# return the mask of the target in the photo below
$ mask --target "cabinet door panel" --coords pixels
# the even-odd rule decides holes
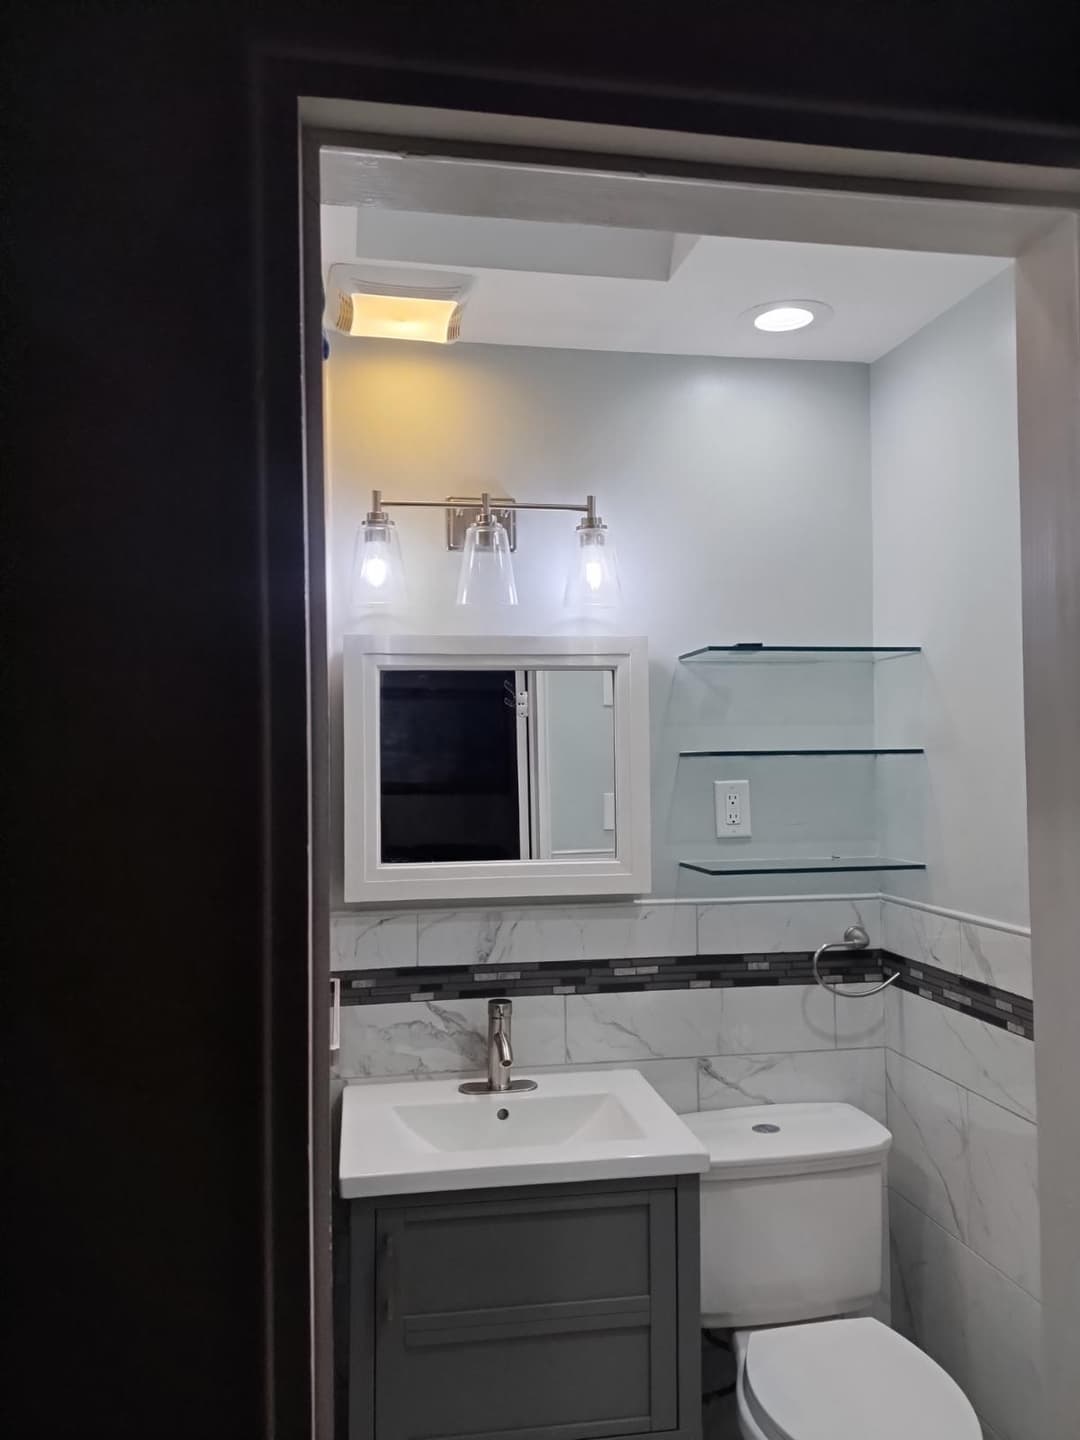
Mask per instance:
[[[649,1193],[592,1196],[556,1201],[530,1201],[406,1209],[394,1212],[399,1251],[396,1282],[403,1312],[412,1315],[464,1312],[524,1304],[554,1303],[649,1295],[651,1207]]]
[[[661,1190],[381,1209],[376,1224],[379,1262],[376,1364],[376,1440],[598,1440],[602,1437],[674,1429],[677,1425],[675,1241],[675,1193]]]
[[[385,1404],[380,1390],[378,1402],[379,1440],[437,1440],[475,1436],[547,1434],[570,1428],[581,1437],[650,1430],[650,1330],[647,1323],[631,1329],[579,1331],[558,1335],[475,1339],[464,1329],[455,1343],[409,1347],[404,1365],[405,1386]]]

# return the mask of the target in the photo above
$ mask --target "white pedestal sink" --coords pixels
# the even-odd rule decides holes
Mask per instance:
[[[346,1199],[363,1196],[705,1172],[708,1162],[707,1150],[636,1070],[544,1074],[535,1092],[461,1096],[457,1080],[348,1085],[344,1090],[339,1169],[340,1194]]]

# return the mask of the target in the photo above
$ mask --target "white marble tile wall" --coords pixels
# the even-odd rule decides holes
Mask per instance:
[[[960,958],[961,972],[965,978],[976,980],[1032,998],[1031,942],[1029,937],[969,923],[960,923]]]
[[[837,1045],[841,1048],[864,1048],[884,1045],[886,1034],[886,999],[888,992],[884,991],[872,996],[860,995],[836,995],[835,1000],[835,1021]],[[861,988],[853,981],[844,988],[856,989]]]
[[[455,1000],[341,1007],[341,1047],[336,1069],[345,1078],[423,1077],[432,1075],[482,1071],[486,1063],[487,1001],[478,997]],[[531,996],[514,1000],[513,1043],[517,1068],[559,1064],[565,1061],[565,1010],[563,997]]]
[[[833,998],[815,985],[698,990],[655,991],[567,996],[567,1059],[573,1062],[598,1059],[623,1060],[705,1057],[714,1055],[836,1048]]]
[[[394,911],[358,910],[331,915],[331,970],[400,968],[416,966],[418,949],[417,937],[418,919],[415,911]]]
[[[840,1100],[858,1107],[884,1124],[886,1119],[885,1075],[881,1049],[805,1051],[792,1053],[715,1056],[699,1061],[699,1108],[704,1110],[737,1106],[821,1100]]]
[[[894,953],[1031,998],[1032,990],[1030,937],[990,926],[961,921],[955,918],[901,904],[886,897],[881,904],[881,943]]]
[[[606,903],[415,910],[411,911],[355,910],[336,912],[331,919],[333,969],[505,964],[726,953],[772,953],[811,950],[826,940],[840,940],[848,925],[863,924],[874,946],[881,944],[880,903],[876,898],[852,900],[806,898],[790,901],[744,901],[704,904],[690,902],[648,903]]]
[[[841,941],[846,928],[858,924],[867,930],[871,947],[881,944],[880,918],[881,902],[875,898],[842,900],[824,898],[816,900],[809,897],[793,901],[740,901],[699,905],[698,910],[698,953],[763,953],[811,951],[826,941]]]
[[[1046,1434],[1042,1417],[1042,1383],[1040,1370],[1041,1306],[1036,1299],[895,1191],[890,1195],[893,1324],[944,1366],[966,1393],[991,1433],[1003,1440],[1059,1440]]]
[[[886,993],[886,1043],[889,1049],[1027,1119],[1035,1120],[1034,1042],[974,1017],[906,992],[890,989]]]
[[[585,996],[519,997],[514,1000],[514,1045],[518,1067],[528,1070],[636,1067],[677,1111],[817,1099],[845,1100],[885,1119],[884,1051],[879,1038],[869,1047],[850,1046],[837,1028],[837,1001],[813,985],[660,991]],[[338,1074],[349,1081],[477,1073],[485,1066],[486,1004],[485,999],[344,1006]]]
[[[1031,997],[1030,940],[1024,936],[877,899],[838,900],[806,898],[793,901],[739,901],[720,903],[611,903],[402,911],[354,910],[335,913],[331,920],[332,966],[335,970],[490,964],[498,966],[559,961],[725,953],[770,953],[811,950],[828,939],[840,939],[846,927],[858,923],[868,931],[872,945]]]
[[[1042,1440],[1039,1367],[1039,1238],[1033,1044],[1029,1040],[911,994],[888,991],[886,1009],[886,1121],[894,1137],[889,1166],[894,1322],[944,1365],[970,1397],[991,1436],[1003,1440]]]
[[[838,1000],[814,986],[763,986],[560,997],[518,997],[515,1001],[515,1046],[519,1063],[535,1069],[633,1064],[681,1112],[712,1106],[831,1098],[849,1101],[884,1116],[885,999]],[[807,899],[789,902],[558,905],[502,908],[343,912],[332,919],[334,969],[429,965],[493,965],[712,953],[771,953],[809,948],[859,922],[868,928],[873,944],[880,942],[879,902]],[[487,1003],[480,999],[345,1007],[342,1012],[342,1049],[337,1072],[348,1080],[476,1072],[483,1067]]]
[[[650,905],[596,903],[588,905],[422,911],[418,917],[418,949],[420,966],[534,963],[697,954],[697,919],[695,906],[674,904]]]
[[[1036,1298],[1040,1295],[1036,1125],[1026,1119],[893,1052],[886,1053],[887,1121],[895,1139],[889,1165],[890,1187]]]
[[[614,904],[600,902],[570,906],[492,907],[406,911],[341,911],[331,918],[333,969],[536,963],[653,956],[692,955],[697,953],[697,907],[692,904]]]
[[[909,959],[929,964],[956,974],[961,974],[959,947],[959,923],[952,918],[884,900],[882,904],[882,942],[885,948]]]

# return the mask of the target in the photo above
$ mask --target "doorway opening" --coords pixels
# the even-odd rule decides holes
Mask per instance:
[[[313,1271],[318,1389],[325,1418],[330,1391],[332,1113],[344,1082],[472,1068],[478,1024],[444,972],[438,999],[425,998],[428,979],[453,967],[461,974],[506,957],[502,937],[532,927],[533,957],[513,964],[616,959],[620,946],[644,944],[638,927],[693,911],[693,954],[702,950],[702,912],[746,903],[871,904],[926,939],[928,925],[958,937],[955,963],[927,942],[932,960],[966,978],[1030,1000],[1019,509],[1025,476],[1024,396],[1036,385],[1030,356],[1032,262],[1075,220],[1044,205],[769,185],[760,175],[739,180],[625,174],[575,158],[442,140],[413,148],[382,136],[324,126],[305,131],[306,413],[311,613]],[[638,939],[556,940],[557,917],[507,905],[386,912],[345,900],[342,889],[341,636],[386,625],[386,616],[349,612],[355,538],[372,492],[434,504],[486,489],[521,500],[567,501],[595,483],[610,524],[617,524],[628,633],[647,635],[658,676],[653,676],[653,885],[628,921],[597,909],[588,923],[625,924]],[[778,771],[783,690],[775,669],[754,678],[727,746],[753,774],[714,773],[715,677],[683,679],[692,651],[730,644],[922,648],[926,666],[914,688],[881,666],[866,675],[813,677],[796,692],[830,742],[820,748],[872,752],[839,771],[836,753],[796,777]],[[554,554],[565,538],[553,516],[531,517],[514,557],[523,603],[511,617],[482,621],[453,607],[456,556],[444,547],[439,510],[400,523],[413,599],[396,621],[404,634],[579,633],[557,604]],[[467,274],[471,287],[449,347],[346,333],[327,304],[339,264],[357,285],[379,270]],[[755,801],[756,859],[789,863],[821,849],[912,863],[868,884],[851,871],[795,880],[692,868],[714,856],[713,785],[746,780]],[[1030,1250],[1002,1266],[996,1238],[956,1242],[1038,1304],[1041,1281]],[[445,1004],[460,1040],[410,1054],[401,1038],[433,1005]],[[363,1004],[346,1004],[339,1059],[331,1063],[326,1002],[330,976],[369,992]],[[608,1063],[571,1038],[564,994],[561,1038],[535,1064]],[[986,802],[985,857],[961,843],[973,795]],[[654,1056],[694,1074],[694,1106],[713,1055],[698,1051]],[[989,1386],[973,1398],[988,1422],[1008,1433],[1008,1403]],[[812,319],[798,330],[754,324],[770,308],[803,311]],[[1030,1107],[1001,1105],[1029,1141],[1034,1165],[1034,1063]],[[648,961],[688,949],[670,936],[636,952]],[[998,1102],[948,1076],[965,1106]],[[879,1052],[888,1073],[884,1030],[870,1042],[831,1049]],[[814,813],[821,832],[792,840],[799,814]],[[994,583],[979,590],[979,552],[992,556]],[[805,790],[794,823],[775,798]],[[777,1054],[761,1028],[743,1055]],[[1035,1326],[1022,1364],[1037,1367]]]

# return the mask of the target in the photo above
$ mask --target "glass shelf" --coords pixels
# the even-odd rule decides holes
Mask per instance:
[[[714,877],[728,877],[750,875],[812,874],[888,871],[921,871],[926,869],[926,863],[877,857],[849,858],[823,857],[807,857],[792,859],[771,859],[691,862],[679,861],[679,869]]]
[[[685,663],[784,663],[874,662],[922,653],[921,647],[797,646],[779,646],[744,643],[725,646],[709,645],[681,654],[679,660]]]
[[[683,750],[679,752],[680,758],[730,757],[813,757],[925,755],[924,749],[912,747],[896,748],[747,749],[705,749]]]

